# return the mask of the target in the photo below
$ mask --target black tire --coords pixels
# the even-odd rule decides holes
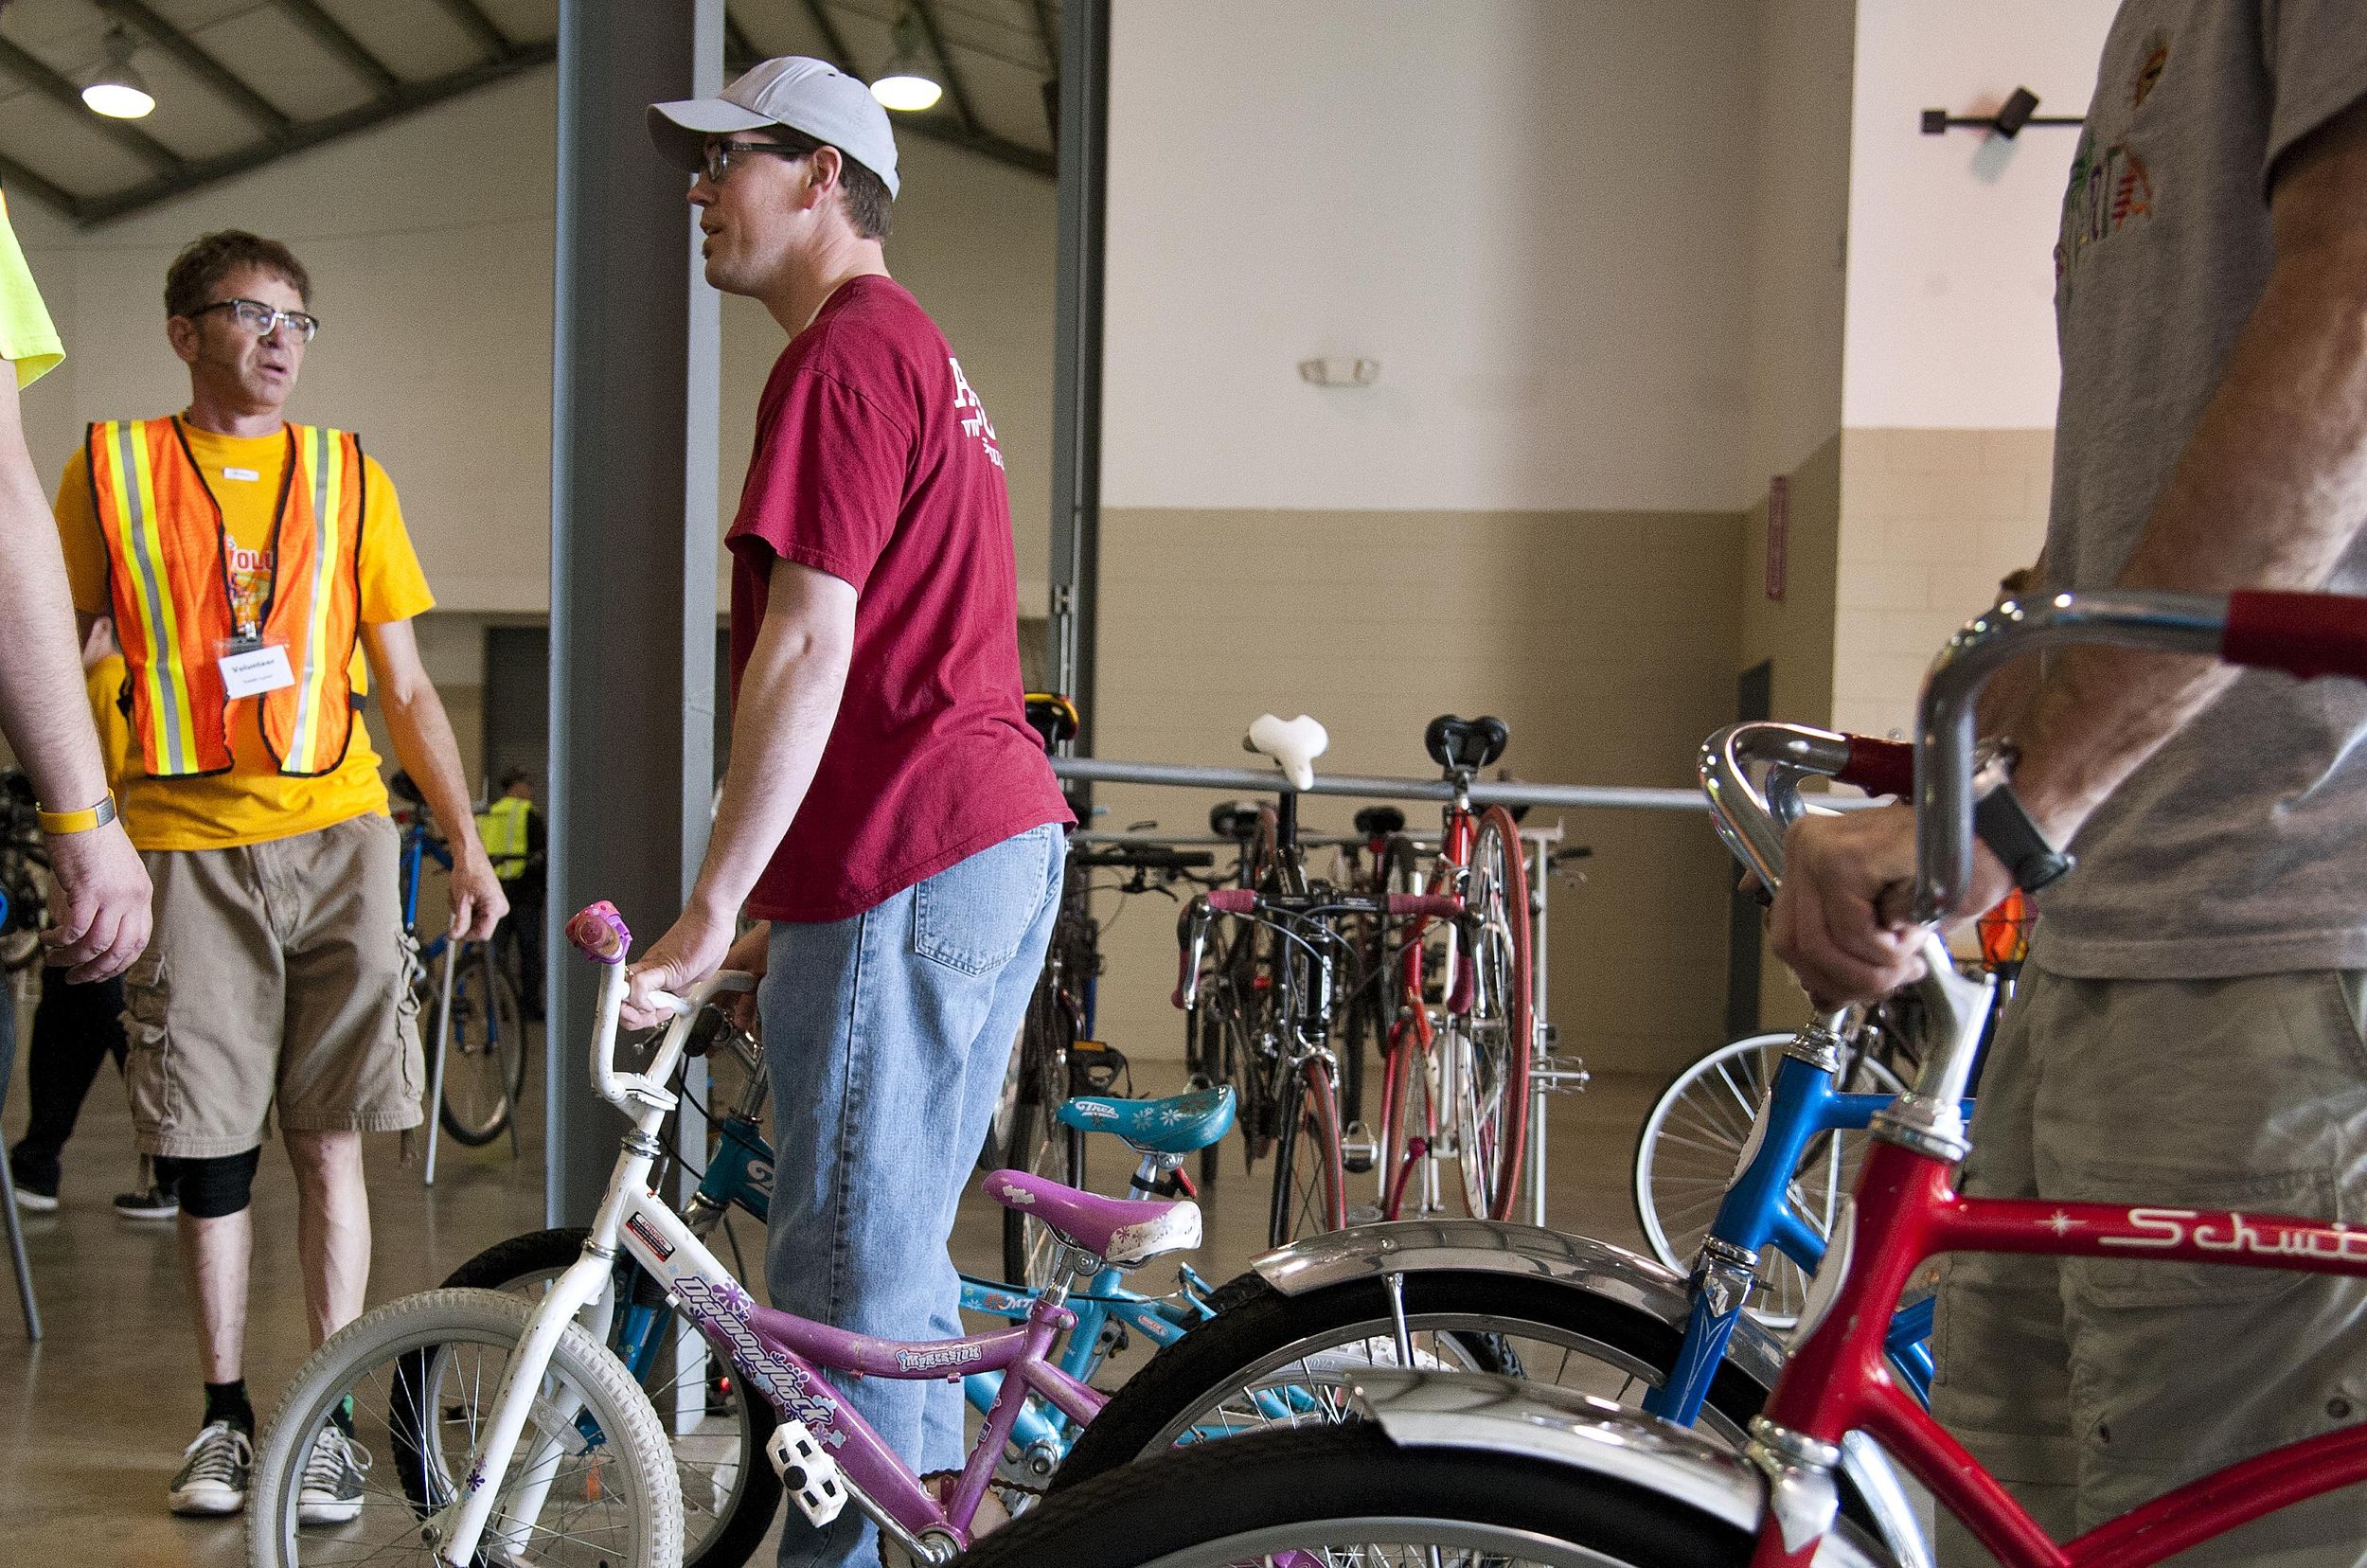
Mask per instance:
[[[739,1568],[762,1542],[780,1503],[782,1487],[763,1450],[776,1423],[776,1414],[765,1399],[752,1397],[743,1381],[735,1376],[720,1386],[710,1378],[706,1395],[721,1425],[730,1431],[737,1453],[687,1452],[678,1443],[674,1450],[684,1503],[683,1543],[685,1568]],[[492,1290],[539,1297],[541,1288],[580,1258],[586,1229],[562,1227],[520,1235],[498,1242],[463,1263],[443,1282],[444,1287]],[[637,1288],[645,1292],[653,1289],[646,1274],[628,1259],[619,1259],[619,1302]],[[639,1381],[656,1408],[665,1409],[677,1380],[644,1376]]]
[[[1217,1315],[1158,1352],[1123,1385],[1073,1448],[1052,1484],[1059,1491],[1167,1447],[1225,1404],[1231,1392],[1272,1370],[1303,1368],[1314,1346],[1353,1347],[1379,1344],[1379,1360],[1393,1363],[1391,1310],[1381,1280],[1367,1277],[1288,1297],[1253,1273],[1218,1292]],[[1681,1344],[1681,1329],[1647,1312],[1578,1288],[1523,1275],[1439,1269],[1402,1275],[1408,1329],[1440,1342],[1436,1366],[1522,1373],[1542,1381],[1574,1369],[1539,1364],[1541,1345],[1573,1347],[1601,1369],[1580,1368],[1575,1387],[1631,1405],[1664,1375]],[[1730,1361],[1718,1368],[1708,1398],[1704,1424],[1713,1435],[1734,1442],[1764,1401],[1767,1390]]]
[[[1085,1132],[1059,1124],[1055,1114],[1069,1093],[1068,1044],[1074,1030],[1065,1010],[1040,987],[1018,1050],[1022,1055],[1017,1101],[1012,1110],[1008,1156],[1014,1167],[1077,1187],[1085,1185]],[[1005,1280],[1035,1290],[1051,1283],[1053,1241],[1050,1232],[1038,1221],[1016,1209],[1005,1208],[1002,1217]]]
[[[1316,1058],[1285,1079],[1277,1128],[1268,1246],[1278,1247],[1345,1225],[1344,1177],[1337,1099],[1327,1067]]]
[[[466,1147],[483,1147],[507,1130],[522,1100],[526,1070],[526,1040],[523,1012],[513,986],[494,957],[490,944],[470,944],[460,954],[445,1052],[445,1076],[437,1117],[446,1133]],[[431,1010],[439,1004],[432,989],[427,1006]],[[452,961],[453,946],[446,946],[446,961]]]
[[[1753,1537],[1676,1500],[1631,1484],[1521,1454],[1462,1447],[1397,1448],[1375,1426],[1269,1433],[1194,1448],[1102,1476],[1054,1497],[959,1559],[962,1568],[1217,1568],[1298,1549],[1308,1561],[1334,1561],[1326,1542],[1356,1548],[1353,1561],[1372,1560],[1360,1548],[1378,1542],[1459,1546],[1451,1560],[1549,1565],[1553,1568],[1700,1568],[1749,1561]]]

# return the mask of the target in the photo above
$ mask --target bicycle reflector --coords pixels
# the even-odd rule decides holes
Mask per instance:
[[[2020,964],[2027,957],[2029,931],[2037,917],[2023,890],[2017,888],[1976,922],[1984,965],[1994,971]]]

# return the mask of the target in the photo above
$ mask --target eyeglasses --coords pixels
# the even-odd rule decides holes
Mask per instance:
[[[720,185],[728,175],[739,154],[764,153],[792,159],[807,156],[807,151],[777,144],[742,141],[721,141],[708,144],[703,153],[702,177],[709,183]]]
[[[233,298],[209,304],[188,313],[193,317],[220,310],[228,310],[239,324],[260,337],[268,337],[283,321],[301,342],[309,344],[322,326],[319,319],[304,312],[283,311],[261,302],[244,298]]]

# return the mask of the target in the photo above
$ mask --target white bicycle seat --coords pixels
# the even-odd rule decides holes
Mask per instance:
[[[1243,742],[1244,750],[1265,755],[1274,760],[1295,791],[1309,791],[1314,780],[1313,760],[1328,748],[1328,733],[1319,722],[1306,715],[1287,722],[1270,713],[1261,716],[1251,724]]]

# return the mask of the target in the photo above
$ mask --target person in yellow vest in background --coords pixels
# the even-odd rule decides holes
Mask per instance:
[[[411,618],[433,606],[389,478],[351,433],[282,418],[318,323],[305,269],[283,244],[238,230],[198,239],[171,262],[165,284],[166,337],[189,372],[189,401],[179,416],[94,423],[64,471],[55,508],[78,612],[113,615],[127,661],[131,735],[120,810],[154,886],[154,940],[127,974],[128,1084],[137,1147],[179,1177],[179,1244],[200,1340],[205,1416],[169,1489],[175,1512],[222,1515],[244,1506],[255,1417],[242,1377],[252,1181],[274,1106],[299,1192],[297,1248],[314,1345],[360,1313],[371,1254],[361,1134],[418,1126],[423,1078],[398,892],[398,839],[362,704],[372,694],[399,759],[452,832],[454,935],[485,939],[507,906],[477,835],[449,720],[421,666]],[[349,1521],[360,1508],[360,1474],[346,1434],[332,1425],[309,1456],[298,1513],[307,1523]]]
[[[496,942],[514,942],[518,953],[523,1007],[528,1018],[540,1021],[543,1015],[543,921],[546,878],[546,835],[543,818],[533,804],[532,773],[515,767],[502,776],[502,793],[476,820],[486,851],[509,900],[509,912],[496,935]]]
[[[120,1071],[125,1065],[124,989],[120,975],[77,983],[57,968],[44,968],[27,1058],[27,1119],[25,1133],[9,1151],[18,1206],[33,1213],[58,1210],[63,1147],[74,1131],[83,1101],[103,1062],[112,1056]],[[118,792],[131,733],[124,709],[125,664],[116,641],[111,617],[100,616],[84,637],[85,691],[111,792]],[[118,1215],[128,1219],[171,1219],[178,1209],[173,1188],[145,1171],[138,1187],[113,1200]]]

